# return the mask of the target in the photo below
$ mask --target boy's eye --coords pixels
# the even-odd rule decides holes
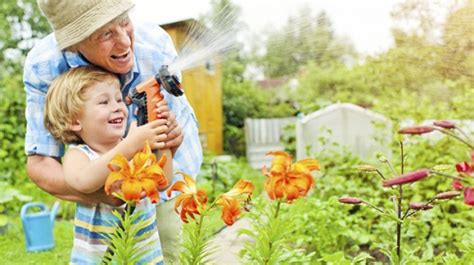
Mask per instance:
[[[118,98],[117,101],[119,103],[123,102],[122,98]]]
[[[107,104],[108,102],[108,100],[102,100],[104,101],[100,101],[99,104]]]

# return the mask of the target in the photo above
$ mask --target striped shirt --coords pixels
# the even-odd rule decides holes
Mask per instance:
[[[27,130],[25,138],[25,151],[27,155],[41,155],[53,157],[62,157],[64,153],[64,145],[57,141],[44,126],[43,121],[45,98],[50,83],[59,75],[69,69],[90,64],[79,54],[74,52],[58,50],[54,34],[50,34],[36,43],[33,49],[28,53],[24,67],[24,82],[26,93],[26,110]],[[177,55],[170,37],[165,31],[154,23],[139,21],[134,21],[134,48],[135,62],[133,68],[128,74],[120,76],[122,87],[123,95],[128,94],[129,89],[134,87],[142,81],[158,73],[160,66],[164,64],[169,64],[175,60]],[[184,135],[184,139],[173,158],[174,171],[182,171],[194,177],[198,174],[203,159],[196,118],[193,110],[185,96],[175,97],[162,90],[171,111],[176,115],[176,120],[181,127]],[[165,201],[174,197],[176,193],[169,198],[162,192],[160,197]],[[175,175],[173,181],[183,178],[179,175]],[[130,122],[134,115],[129,115]]]
[[[107,249],[108,235],[113,233],[116,226],[120,221],[113,213],[114,210],[122,213],[124,207],[115,208],[104,204],[86,205],[78,203],[76,209],[74,224],[74,240],[70,263],[73,264],[100,264],[103,257]],[[138,231],[137,237],[143,236],[137,247],[146,253],[140,260],[138,264],[164,264],[163,259],[156,221],[156,208],[148,198],[141,200],[134,212],[139,214],[138,220],[142,220],[146,223],[145,227]],[[96,159],[100,156],[86,145],[71,145],[70,148],[78,149],[82,151],[92,160]]]

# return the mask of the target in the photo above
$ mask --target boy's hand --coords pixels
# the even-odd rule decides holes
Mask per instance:
[[[138,151],[142,149],[146,140],[149,142],[151,149],[155,150],[164,148],[168,130],[167,120],[163,119],[159,119],[138,127],[137,127],[135,121],[131,124],[129,133],[128,134],[124,141],[127,141],[128,146],[133,150]]]

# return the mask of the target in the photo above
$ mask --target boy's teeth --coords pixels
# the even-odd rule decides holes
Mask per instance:
[[[120,123],[124,120],[121,118],[116,118],[118,119],[111,120],[110,123],[115,123],[113,124],[117,123]]]

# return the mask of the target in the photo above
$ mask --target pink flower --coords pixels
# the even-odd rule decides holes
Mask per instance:
[[[454,129],[456,126],[454,122],[446,120],[438,120],[440,121],[435,121],[433,124],[436,126],[446,129]]]
[[[348,204],[359,204],[363,202],[361,199],[354,197],[342,197],[341,199],[340,197],[338,201],[341,203]]]
[[[422,202],[412,202],[409,204],[409,208],[415,210],[428,210],[433,208],[433,205],[424,203]]]
[[[464,203],[471,206],[474,206],[474,188],[470,187],[464,189]]]
[[[436,195],[435,198],[439,200],[443,200],[450,199],[456,197],[460,195],[460,192],[456,191],[446,191],[448,192],[443,192]]]
[[[412,127],[408,127],[402,128],[397,132],[401,134],[419,135],[431,132],[435,129],[434,128],[430,126],[414,126]]]
[[[428,176],[429,174],[429,170],[427,169],[421,169],[416,171],[404,174],[394,178],[386,180],[383,182],[383,186],[386,187],[390,187],[395,185],[399,185],[416,182]]]
[[[473,170],[470,164],[466,162],[462,162],[455,165],[457,172],[462,173],[464,173],[470,175],[473,171]]]
[[[452,184],[452,188],[458,191],[461,190],[463,190],[464,186],[462,185],[461,181],[456,179],[457,180],[453,180]]]

